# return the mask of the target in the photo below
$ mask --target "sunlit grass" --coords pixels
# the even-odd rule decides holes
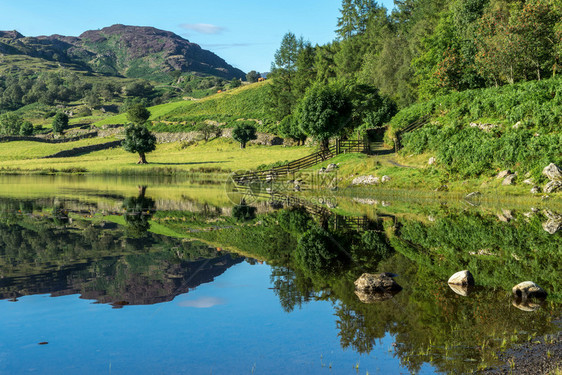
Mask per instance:
[[[68,144],[62,144],[54,145],[29,142],[12,142],[4,145],[0,153],[1,168],[8,169],[26,171],[55,169],[60,170],[79,167],[85,169],[89,172],[114,174],[123,173],[141,173],[145,172],[158,174],[158,168],[165,173],[173,173],[173,171],[213,170],[226,172],[238,170],[253,169],[262,164],[268,164],[283,160],[294,160],[315,151],[309,147],[294,147],[250,145],[245,149],[240,149],[238,143],[228,139],[218,139],[207,142],[200,142],[185,148],[179,143],[160,144],[155,151],[147,155],[148,165],[137,165],[138,155],[127,152],[120,148],[99,151],[76,157],[45,159],[32,159],[51,154],[60,150],[92,144],[100,143],[100,139],[90,139]]]
[[[46,156],[65,150],[73,148],[109,142],[115,140],[114,138],[90,138],[74,142],[54,144],[28,141],[6,142],[0,144],[0,162],[2,167],[6,167],[5,161],[38,158]]]

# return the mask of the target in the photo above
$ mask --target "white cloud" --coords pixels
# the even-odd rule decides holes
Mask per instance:
[[[214,297],[201,297],[201,298],[179,302],[179,306],[183,307],[206,308],[210,308],[217,305],[222,305],[226,303],[227,302],[223,299]]]
[[[225,29],[225,28],[220,26],[209,24],[200,23],[196,24],[181,24],[180,27],[187,30],[192,31],[203,34],[218,34],[222,33]]]

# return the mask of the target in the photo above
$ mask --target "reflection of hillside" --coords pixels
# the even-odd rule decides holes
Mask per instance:
[[[80,206],[80,202],[63,202],[56,200],[0,200],[0,298],[15,298],[25,295],[50,293],[54,296],[80,293],[83,298],[95,299],[103,303],[136,304],[149,304],[173,300],[175,296],[199,285],[208,282],[242,259],[235,259],[202,242],[173,238],[140,230],[134,238],[130,237],[131,227],[138,229],[130,217],[138,213],[143,220],[154,213],[153,202],[145,208],[146,199],[142,195],[127,200],[124,227],[104,222],[92,222],[88,206]]]
[[[232,258],[229,254],[214,258],[188,262],[175,259],[167,254],[155,253],[157,254],[144,254],[110,258],[66,267],[64,269],[20,277],[11,277],[0,279],[0,299],[17,298],[25,295],[44,294],[49,293],[54,296],[81,294],[81,298],[96,300],[101,303],[112,303],[116,306],[129,305],[144,305],[171,301],[178,295],[186,293],[202,284],[211,282],[233,265],[240,263],[245,258]]]

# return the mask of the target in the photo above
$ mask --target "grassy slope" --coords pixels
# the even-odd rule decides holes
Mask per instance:
[[[391,121],[386,136],[387,142],[391,143],[395,133],[409,124],[426,115],[430,116],[429,123],[420,129],[403,135],[401,139],[405,154],[416,154],[427,153],[435,155],[442,171],[454,179],[484,176],[490,177],[502,169],[510,169],[524,176],[529,172],[538,183],[542,181],[541,170],[551,162],[562,164],[562,134],[560,130],[562,123],[562,80],[557,78],[539,81],[534,81],[494,88],[464,91],[436,98],[430,101],[413,105],[399,112]],[[487,126],[487,130],[478,129],[470,124]]]
[[[265,109],[265,100],[267,93],[268,82],[263,82],[244,86],[208,97],[200,100],[187,100],[154,106],[149,108],[152,114],[149,120],[153,122],[160,122],[185,123],[200,122],[206,119],[221,122],[225,122],[231,126],[239,119],[247,119],[268,120],[268,116]],[[95,125],[100,126],[111,124],[122,124],[127,123],[126,114],[121,114],[96,122]]]

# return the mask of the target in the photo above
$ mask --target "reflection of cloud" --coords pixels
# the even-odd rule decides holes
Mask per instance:
[[[201,297],[201,298],[179,302],[179,306],[183,307],[206,308],[210,308],[217,305],[221,305],[226,303],[227,302],[223,299],[215,297]]]
[[[203,34],[218,34],[222,33],[225,29],[225,28],[220,26],[209,24],[200,23],[196,24],[181,24],[180,27],[184,29],[192,31]]]

